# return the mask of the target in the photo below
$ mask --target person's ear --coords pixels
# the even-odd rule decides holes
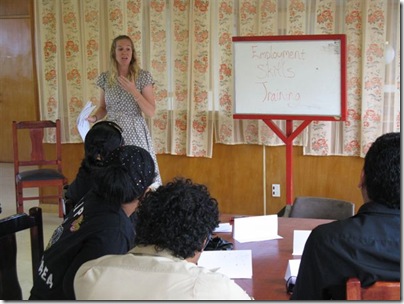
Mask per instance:
[[[139,200],[142,200],[146,195],[150,190],[151,192],[151,188],[150,187],[146,188],[146,189],[143,194],[139,197]]]

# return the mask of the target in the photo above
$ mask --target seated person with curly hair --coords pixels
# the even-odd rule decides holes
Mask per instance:
[[[210,196],[206,186],[192,183],[190,179],[175,179],[171,182],[158,188],[154,192],[149,191],[140,202],[137,210],[138,218],[136,229],[136,246],[125,255],[109,255],[83,264],[76,274],[74,284],[75,292],[77,300],[251,300],[250,296],[239,286],[229,278],[222,274],[197,266],[197,262],[211,234],[219,222],[218,202]]]

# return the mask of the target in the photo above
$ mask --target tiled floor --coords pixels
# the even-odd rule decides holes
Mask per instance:
[[[32,275],[30,245],[29,230],[19,232],[16,234],[17,240],[17,266],[18,276],[22,290],[24,300],[28,299],[32,285]],[[0,218],[3,218],[12,215],[16,213],[15,193],[13,174],[14,175],[13,163],[0,163],[0,201],[2,208],[2,213],[0,214]],[[55,228],[61,223],[62,219],[58,217],[57,213],[51,213],[43,212],[44,237],[45,248]],[[37,201],[28,201],[24,203],[24,210],[27,214],[30,207],[39,205]],[[38,189],[33,188],[28,190],[34,193]]]

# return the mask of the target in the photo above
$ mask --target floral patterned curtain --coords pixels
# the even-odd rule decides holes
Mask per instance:
[[[400,0],[148,0],[35,0],[37,66],[42,119],[62,118],[64,142],[75,143],[82,142],[76,127],[76,118],[87,101],[98,102],[99,91],[94,82],[99,73],[108,68],[110,43],[116,35],[126,34],[133,38],[140,65],[151,72],[154,78],[157,109],[155,116],[148,120],[156,152],[201,157],[211,157],[213,141],[225,144],[246,144],[283,145],[281,141],[266,124],[258,120],[233,120],[233,69],[232,36],[241,36],[324,34],[346,34],[348,58],[347,83],[347,120],[343,122],[313,121],[293,143],[303,146],[305,155],[364,155],[372,142],[383,133],[400,130]],[[285,121],[274,121],[281,129],[285,128]]]
[[[398,73],[400,69],[399,55],[395,57],[395,61],[391,63],[386,62],[386,41],[393,44],[398,55],[400,51],[399,27],[400,21],[399,10],[399,1],[387,1],[373,0],[369,1],[353,0],[340,1],[340,6],[336,6],[337,1],[326,0],[316,3],[316,15],[315,34],[329,34],[339,32],[346,34],[348,58],[347,65],[347,118],[345,122],[336,123],[328,122],[314,122],[308,129],[308,137],[311,143],[304,147],[305,154],[320,155],[359,155],[364,156],[372,142],[383,133],[394,131],[400,131],[400,108],[399,104],[400,88],[400,81]],[[387,75],[392,78],[388,81]],[[397,23],[391,23],[392,19]]]

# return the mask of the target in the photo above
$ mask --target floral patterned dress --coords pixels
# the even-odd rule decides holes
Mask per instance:
[[[123,130],[122,134],[126,145],[135,145],[146,149],[151,155],[155,163],[155,167],[156,175],[155,182],[161,185],[162,183],[156,156],[153,144],[149,130],[140,108],[133,96],[122,88],[117,84],[111,87],[108,83],[108,72],[101,73],[96,81],[96,85],[103,89],[105,94],[105,100],[108,120],[116,122]],[[136,84],[136,88],[141,92],[144,87],[150,84],[155,84],[150,72],[140,69]]]

